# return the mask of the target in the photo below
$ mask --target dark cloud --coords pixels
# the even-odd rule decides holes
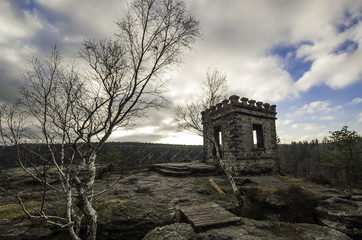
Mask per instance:
[[[5,61],[0,60],[0,102],[14,102],[19,96],[19,89],[23,82],[21,80],[21,75],[14,66]]]

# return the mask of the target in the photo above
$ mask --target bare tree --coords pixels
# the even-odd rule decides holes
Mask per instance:
[[[228,92],[227,79],[226,74],[220,72],[219,70],[215,69],[209,69],[207,73],[207,78],[205,82],[204,81],[202,86],[203,92],[206,97],[199,100],[201,101],[203,110],[205,110],[215,105],[228,97]]]
[[[135,0],[129,7],[125,17],[117,22],[119,29],[115,40],[107,39],[99,41],[85,41],[78,55],[89,65],[85,75],[75,72],[74,65],[66,66],[57,47],[43,60],[34,59],[31,63],[28,71],[24,74],[25,84],[21,91],[21,104],[10,105],[2,107],[0,132],[4,144],[15,147],[17,160],[23,169],[41,184],[44,192],[40,208],[29,211],[21,197],[15,194],[13,199],[19,202],[30,219],[40,219],[68,229],[70,239],[80,239],[79,234],[82,218],[86,225],[86,239],[96,239],[97,221],[97,214],[93,204],[102,191],[97,192],[95,188],[96,164],[96,157],[105,142],[117,128],[131,128],[147,109],[163,107],[162,88],[165,82],[161,80],[163,73],[176,64],[181,62],[182,52],[191,46],[199,35],[199,23],[192,17],[187,15],[184,2],[177,0]],[[66,213],[62,216],[48,214],[45,207],[48,192],[57,193],[66,206]],[[61,186],[51,184],[47,174],[46,166],[54,167]],[[25,143],[40,143],[46,148],[46,152],[36,151]],[[37,162],[32,161],[36,156]],[[26,126],[31,122],[33,126]]]
[[[227,79],[226,74],[222,73],[216,69],[209,69],[207,73],[207,77],[205,81],[202,82],[202,91],[200,95],[190,103],[186,103],[184,106],[180,105],[176,107],[174,117],[179,129],[186,130],[196,134],[203,137],[203,130],[201,116],[201,112],[206,110],[220,102],[228,97],[228,92]]]
[[[224,161],[221,154],[221,150],[219,145],[214,137],[209,137],[204,135],[205,130],[210,129],[212,126],[211,120],[203,123],[201,113],[227,98],[228,94],[227,80],[226,75],[219,72],[217,69],[207,71],[207,77],[203,84],[203,91],[195,102],[189,103],[183,106],[177,106],[175,112],[175,120],[179,128],[180,129],[189,131],[205,138],[212,143],[216,151],[216,157],[218,160],[221,168],[227,176],[231,185],[238,202],[239,207],[243,206],[243,201],[239,192],[237,188],[231,172],[226,168]]]

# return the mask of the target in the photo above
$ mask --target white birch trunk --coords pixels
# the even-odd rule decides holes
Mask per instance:
[[[227,169],[225,164],[221,156],[219,147],[214,138],[213,139],[209,139],[212,143],[214,146],[216,150],[216,155],[219,161],[219,164],[221,168],[227,176],[229,180],[231,186],[233,190],[235,196],[238,202],[238,208],[239,206],[240,210],[244,203],[239,191],[231,174],[229,170]]]

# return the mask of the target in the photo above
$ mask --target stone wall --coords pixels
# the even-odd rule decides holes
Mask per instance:
[[[234,95],[213,107],[202,113],[202,117],[204,132],[204,157],[206,162],[213,162],[217,161],[215,148],[209,139],[215,137],[221,151],[222,157],[228,167],[233,173],[238,175],[245,174],[258,174],[274,172],[277,168],[277,150],[275,122],[276,118],[276,106],[243,98]]]

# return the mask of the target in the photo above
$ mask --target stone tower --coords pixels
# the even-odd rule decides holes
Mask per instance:
[[[275,124],[276,116],[276,105],[250,100],[233,95],[229,99],[217,104],[206,111],[202,112],[202,116],[204,140],[204,157],[206,162],[213,162],[217,161],[215,147],[209,139],[213,137],[216,141],[223,159],[228,169],[236,175],[249,174],[259,174],[270,173],[277,170],[277,153],[276,130]]]

